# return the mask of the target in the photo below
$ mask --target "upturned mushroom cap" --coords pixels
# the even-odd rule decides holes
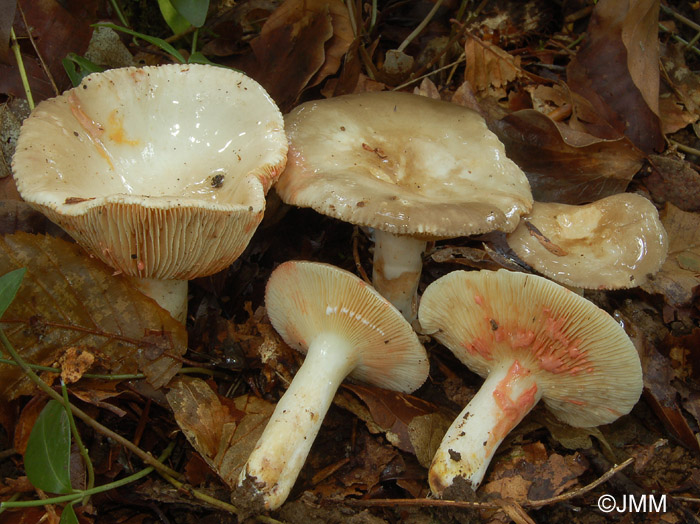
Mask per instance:
[[[427,377],[429,365],[425,350],[411,327],[398,310],[369,285],[351,273],[328,264],[300,261],[290,261],[279,265],[271,275],[266,288],[266,309],[272,324],[288,345],[304,353],[317,336],[330,333],[342,338],[359,353],[359,363],[349,376],[354,380],[401,392],[412,392],[422,385]]]
[[[665,260],[668,248],[667,236],[654,205],[647,199],[637,194],[623,193],[604,198],[590,204],[578,206],[555,203],[535,203],[531,211],[511,234],[507,235],[507,243],[521,259],[539,272],[556,281],[570,286],[589,289],[614,289],[634,287],[642,284],[652,275],[658,271]]]
[[[40,103],[22,127],[13,162],[14,176],[21,196],[72,235],[85,248],[111,266],[131,276],[164,279],[188,279],[217,272],[231,264],[245,248],[263,215],[266,193],[285,165],[287,146],[282,117],[276,105],[259,84],[242,74],[214,66],[189,64],[117,69],[88,76],[79,86],[55,98]]]
[[[376,228],[394,234],[429,238],[451,238],[496,230],[511,231],[517,224],[520,215],[531,209],[532,197],[526,176],[505,154],[504,146],[487,127],[483,118],[469,109],[449,103],[403,92],[371,92],[303,103],[284,118],[290,146],[287,167],[275,188],[284,202],[303,207],[310,207],[319,212],[354,224]]]
[[[501,270],[500,271],[455,271],[431,283],[424,292],[419,309],[419,320],[424,330],[453,352],[467,367],[482,376],[487,376],[500,362],[516,360],[534,376],[545,405],[561,420],[575,427],[589,427],[608,423],[629,412],[638,400],[642,389],[642,371],[637,351],[622,327],[608,314],[583,297],[543,277]]]

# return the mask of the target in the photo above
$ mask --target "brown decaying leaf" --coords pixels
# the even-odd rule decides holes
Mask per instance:
[[[87,347],[69,347],[59,359],[59,363],[61,370],[61,377],[64,383],[69,384],[79,381],[84,373],[88,371],[95,361],[95,357]]]
[[[499,99],[506,96],[506,86],[521,76],[520,57],[514,57],[501,49],[472,35],[468,35],[465,42],[465,58],[466,62],[465,73],[465,80],[480,97],[493,97]]]
[[[61,61],[70,51],[82,55],[87,48],[92,32],[90,24],[97,21],[96,14],[98,2],[94,0],[79,1],[71,0],[61,2],[54,0],[19,0],[18,5],[24,13],[40,53],[60,91],[70,87],[70,82]],[[56,94],[31,45],[26,38],[27,32],[19,13],[15,17],[14,27],[18,38],[22,40],[22,57],[35,102],[55,96]],[[12,56],[11,65],[0,64],[0,93],[8,94],[19,97],[24,97],[24,91],[18,69]]]
[[[437,432],[440,436],[436,437],[441,439],[450,423],[439,411],[438,407],[415,396],[365,385],[345,383],[342,388],[350,391],[363,401],[371,417],[371,422],[384,433],[389,441],[399,449],[411,453],[418,454],[413,444],[428,445],[434,440],[431,436]],[[366,415],[359,413],[360,418],[366,419]],[[427,415],[438,417],[437,418],[425,417]]]
[[[564,456],[554,453],[548,455],[546,448],[541,442],[535,442],[514,449],[509,458],[495,461],[485,483],[480,490],[482,495],[494,493],[505,499],[512,499],[521,503],[528,501],[547,499],[555,496],[573,487],[577,483],[576,479],[588,469],[585,459],[577,454]]]
[[[569,87],[589,100],[600,114],[619,131],[625,134],[638,147],[645,152],[660,151],[665,147],[658,114],[659,76],[658,62],[659,58],[658,25],[659,0],[642,0],[634,2],[627,0],[601,0],[596,5],[590,21],[585,42],[567,67],[567,80]]]
[[[668,202],[660,215],[661,220],[668,235],[669,249],[666,261],[659,272],[641,287],[646,291],[653,294],[658,293],[663,295],[666,302],[672,306],[680,306],[688,303],[692,300],[694,291],[700,286],[700,272],[696,269],[700,263],[700,214],[682,211]],[[693,261],[697,264],[693,270]]]
[[[36,395],[29,400],[22,410],[14,429],[13,444],[14,450],[23,455],[25,453],[29,437],[32,429],[39,415],[48,401],[48,397],[41,395]]]
[[[51,365],[57,362],[68,347],[90,346],[104,373],[134,373],[141,370],[156,388],[161,387],[179,370],[181,363],[177,358],[187,347],[185,326],[173,319],[151,299],[146,297],[131,286],[126,278],[112,275],[113,269],[90,257],[76,244],[46,236],[18,233],[4,236],[0,242],[0,275],[22,266],[28,269],[16,298],[3,317],[2,326],[13,345],[28,362],[41,365]],[[0,364],[0,398],[6,401],[31,392],[35,388],[17,367]]]
[[[301,92],[308,86],[318,84],[327,76],[337,71],[342,57],[349,47],[353,39],[345,5],[339,0],[287,0],[276,9],[263,25],[260,35],[250,42],[254,55],[254,63],[238,65],[263,85],[284,113],[291,108]]]
[[[506,152],[527,174],[535,200],[545,202],[553,201],[570,204],[581,204],[597,200],[624,191],[632,178],[642,165],[644,154],[623,137],[616,140],[605,140],[575,131],[565,126],[559,126],[547,116],[535,110],[527,109],[514,112],[502,119],[491,124],[492,129],[506,146]]]
[[[664,134],[674,133],[689,124],[697,121],[700,116],[700,78],[686,65],[684,52],[687,48],[679,43],[669,43],[661,46],[661,70],[664,81],[660,98],[660,113]]]
[[[0,46],[0,63],[6,64],[10,64],[10,46],[9,46],[11,30],[13,24],[16,8],[17,0],[0,0],[0,42],[3,42]]]
[[[230,487],[236,487],[239,473],[262,433],[274,409],[273,404],[257,397],[246,395],[232,399],[220,396],[204,380],[188,377],[180,377],[171,383],[167,398],[178,424],[189,441],[207,463],[222,479]]]
[[[642,180],[644,184],[651,194],[655,202],[662,204],[668,202],[685,211],[700,211],[700,174],[686,161],[672,154],[666,155],[649,155],[652,172]]]

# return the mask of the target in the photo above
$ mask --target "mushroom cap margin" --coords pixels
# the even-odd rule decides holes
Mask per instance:
[[[213,66],[172,64],[163,66],[115,69],[87,76],[79,86],[57,97],[40,103],[23,125],[13,160],[13,170],[18,189],[24,199],[66,230],[91,253],[122,272],[137,277],[182,279],[211,274],[226,267],[241,254],[263,216],[266,193],[285,165],[287,146],[281,113],[261,86],[241,73]],[[170,255],[186,254],[184,261],[172,261]]]
[[[350,376],[354,380],[397,391],[409,393],[419,388],[427,378],[429,366],[426,352],[412,328],[397,309],[368,284],[350,272],[325,263],[302,261],[288,261],[279,265],[271,274],[266,287],[265,300],[268,315],[273,326],[288,345],[305,354],[315,336],[323,332],[331,332],[347,338],[361,354],[360,362]]]
[[[375,92],[343,96],[301,104],[284,118],[290,146],[287,167],[276,185],[276,190],[285,203],[312,208],[319,212],[351,223],[383,230],[393,234],[416,236],[423,238],[452,238],[497,230],[512,231],[522,214],[531,209],[532,197],[526,176],[515,163],[506,157],[504,147],[479,114],[463,106],[402,92]]]
[[[435,281],[426,288],[419,307],[419,319],[423,330],[449,349],[470,369],[484,377],[500,359],[516,359],[536,375],[544,403],[562,421],[577,427],[586,427],[609,423],[629,412],[639,399],[642,389],[642,372],[638,353],[622,327],[608,314],[583,297],[545,278],[501,269],[497,271],[454,271]]]

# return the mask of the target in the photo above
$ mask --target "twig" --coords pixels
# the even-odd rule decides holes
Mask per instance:
[[[490,502],[473,502],[422,498],[420,499],[389,499],[345,500],[344,503],[353,506],[420,506],[443,507],[475,509],[497,509],[502,508],[502,505]],[[627,467],[635,461],[634,457],[632,457],[613,467],[596,480],[587,485],[582,487],[549,499],[534,500],[528,500],[521,503],[522,507],[538,508],[543,506],[568,500],[583,495],[608,480],[617,473]]]
[[[672,139],[668,139],[669,143],[679,150],[683,151],[683,152],[697,156],[700,156],[700,150],[683,144],[676,141]]]
[[[150,454],[142,450],[127,439],[118,434],[96,421],[86,413],[72,404],[66,405],[62,396],[55,391],[49,386],[33,371],[16,351],[2,329],[0,329],[0,340],[8,352],[24,372],[43,392],[66,408],[70,408],[74,415],[84,421],[87,425],[123,446],[147,463],[152,466],[160,472],[164,472],[177,478],[183,478],[183,475],[161,463]]]
[[[35,106],[28,79],[16,35],[13,28],[11,26],[10,33],[13,53],[14,53],[18,69],[25,93],[25,96],[30,109],[33,110]]]
[[[52,87],[56,96],[60,95],[60,91],[51,73],[40,52],[32,35],[31,29],[27,21],[20,2],[17,2],[17,8],[23,21],[28,37],[42,68]]]
[[[437,69],[431,71],[420,76],[413,78],[398,86],[391,89],[393,90],[399,90],[434,74],[457,65],[462,62],[466,59],[464,52],[458,59]]]
[[[356,225],[353,230],[353,238],[352,245],[354,261],[358,272],[363,280],[367,283],[371,285],[372,283],[362,265],[359,255],[359,251],[358,247],[359,241],[359,229]]]
[[[603,474],[601,477],[585,486],[551,498],[531,501],[527,501],[524,506],[537,508],[543,506],[568,500],[582,495],[590,491],[599,485],[605,482],[617,473],[627,467],[634,462],[635,458],[631,457],[623,462],[615,466]]]
[[[404,40],[397,49],[397,51],[402,52],[410,43],[415,37],[419,35],[428,24],[435,14],[441,5],[443,0],[437,0],[432,8],[426,16],[420,23]]]

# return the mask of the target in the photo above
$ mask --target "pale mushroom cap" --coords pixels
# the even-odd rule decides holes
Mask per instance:
[[[212,273],[227,267],[244,249],[263,215],[266,193],[286,164],[287,147],[283,119],[276,105],[260,85],[239,72],[213,66],[191,64],[116,69],[87,76],[79,86],[55,98],[40,103],[22,127],[13,162],[14,177],[22,197],[61,226],[92,253],[126,274],[142,277],[187,279]]]
[[[635,348],[623,329],[612,317],[589,301],[564,287],[542,277],[500,270],[495,272],[484,271],[455,271],[435,281],[427,287],[420,302],[419,317],[422,328],[450,350],[470,369],[484,377],[501,361],[515,359],[537,376],[538,387],[548,408],[562,421],[577,427],[594,426],[611,422],[630,411],[638,400],[642,389],[642,372],[639,358]]]
[[[303,103],[284,118],[290,146],[287,166],[275,189],[286,203],[303,207],[310,207],[321,213],[355,224],[376,228],[395,234],[437,238],[448,238],[499,230],[510,231],[516,226],[520,215],[531,209],[532,197],[526,176],[505,154],[504,146],[487,127],[483,118],[469,109],[450,103],[402,92],[371,92]]]
[[[315,337],[323,333],[332,333],[347,339],[361,355],[359,364],[349,376],[355,380],[398,391],[411,392],[421,386],[427,377],[429,365],[426,353],[412,328],[397,309],[370,286],[351,273],[328,264],[299,261],[290,261],[282,264],[273,271],[267,283],[265,301],[268,315],[274,328],[290,346],[304,353]]]
[[[658,271],[665,260],[668,248],[667,236],[656,209],[650,201],[642,196],[630,193],[620,193],[586,205],[577,206],[555,203],[535,203],[532,210],[507,238],[508,244],[521,259],[539,272],[556,281],[571,286],[589,289],[614,289],[634,287],[642,284],[652,275]],[[555,246],[541,242],[532,233],[526,222],[533,226]]]

